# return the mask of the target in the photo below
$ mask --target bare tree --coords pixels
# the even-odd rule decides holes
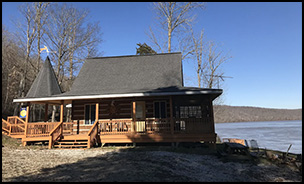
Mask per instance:
[[[40,54],[41,44],[41,40],[43,36],[44,32],[43,26],[46,24],[47,18],[47,9],[50,4],[49,2],[35,2],[34,5],[36,16],[35,23],[37,31],[37,52],[38,56],[36,65],[38,70],[37,69],[37,73],[38,73],[40,66],[41,59]]]
[[[24,56],[22,50],[18,45],[14,36],[6,29],[4,25],[2,25],[2,114],[5,115],[11,114],[14,110],[14,107],[12,102],[13,98],[17,97],[17,93],[21,77],[23,63],[22,58],[24,58]]]
[[[204,58],[206,65],[207,66],[203,67],[204,70],[202,71],[203,75],[203,81],[206,87],[210,88],[214,88],[216,79],[221,78],[223,77],[224,73],[220,69],[221,66],[232,58],[229,54],[225,54],[223,50],[219,50],[219,45],[217,44],[213,41],[209,41],[206,45],[206,49],[204,51]]]
[[[41,46],[41,42],[44,32],[43,26],[46,24],[47,18],[47,9],[50,3],[48,2],[36,2],[32,4],[34,8],[33,10],[35,14],[34,26],[36,27],[37,37],[36,35],[37,43],[37,60],[35,66],[36,66],[35,75],[35,76],[38,74],[41,62],[41,58],[40,56],[41,50],[40,52]],[[34,103],[32,106],[32,112],[31,110],[33,121],[36,121],[36,108],[38,107],[39,109],[39,119],[41,116],[41,106],[37,106]]]
[[[201,32],[199,36],[195,36],[193,31],[191,28],[191,35],[193,44],[192,49],[191,51],[190,51],[192,55],[194,55],[196,62],[197,66],[196,71],[198,83],[198,87],[201,87],[201,80],[203,75],[203,71],[205,71],[206,66],[206,62],[203,62],[203,49],[204,51],[203,45],[204,47],[203,40],[204,30],[201,30]]]
[[[196,70],[198,85],[199,87],[210,88],[216,88],[216,84],[218,85],[217,88],[219,88],[220,84],[220,79],[224,79],[223,78],[224,73],[221,68],[223,64],[229,61],[233,57],[228,54],[224,54],[223,50],[218,47],[220,46],[213,41],[204,41],[204,30],[201,30],[200,35],[194,35],[193,30],[192,33],[193,48],[191,54],[194,58],[196,62],[197,67],[195,68]],[[213,101],[214,107],[214,117],[217,117],[219,113],[219,110],[218,106],[224,104],[224,93]]]
[[[86,20],[89,13],[86,9],[77,9],[70,5],[65,4],[61,5],[55,4],[50,9],[50,19],[47,24],[46,29],[46,33],[47,37],[44,39],[47,44],[49,49],[52,51],[50,56],[52,61],[54,61],[56,67],[55,72],[60,86],[63,91],[69,90],[71,86],[74,79],[74,74],[78,68],[77,68],[85,59],[88,56],[96,54],[96,45],[101,42],[100,36],[100,30],[99,23],[91,23]],[[53,105],[53,111],[52,120],[54,120],[54,115],[57,108]]]
[[[201,2],[154,2],[153,5],[154,10],[157,15],[157,18],[162,29],[164,31],[167,33],[167,50],[169,54],[172,50],[172,39],[174,35],[174,32],[182,31],[181,27],[182,28],[187,31],[187,26],[192,25],[194,20],[195,20],[195,16],[189,14],[194,10],[200,8],[204,8],[205,4]],[[152,43],[157,46],[158,49],[162,51],[165,50],[161,45],[163,45],[159,40],[154,33],[154,32],[150,26],[150,28],[149,37]]]
[[[24,4],[19,7],[19,10],[25,19],[25,24],[19,24],[18,26],[20,30],[26,38],[26,55],[24,61],[24,66],[22,67],[21,78],[19,85],[18,96],[19,97],[24,97],[25,95],[26,78],[28,70],[27,65],[29,64],[28,63],[32,64],[33,63],[29,62],[30,57],[30,52],[31,54],[32,47],[37,35],[36,27],[34,21],[36,18],[33,9],[32,5],[28,3]],[[17,115],[19,105],[20,104],[16,103],[14,111],[14,115]],[[25,29],[22,28],[25,27]]]
[[[47,36],[46,40],[50,49],[51,50],[56,52],[50,54],[56,62],[56,74],[59,80],[59,84],[61,84],[65,78],[65,71],[69,71],[68,72],[69,77],[67,77],[68,80],[73,78],[73,73],[75,69],[74,65],[78,65],[76,64],[84,61],[84,60],[94,47],[97,44],[101,41],[99,31],[100,30],[99,23],[90,23],[84,24],[89,12],[85,10],[79,10],[71,6],[66,5],[68,4],[64,4],[60,6],[55,4],[50,12],[51,21],[48,23],[46,32]]]

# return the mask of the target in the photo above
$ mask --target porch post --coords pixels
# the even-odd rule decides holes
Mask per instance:
[[[210,122],[211,128],[212,133],[215,133],[215,128],[214,119],[213,104],[211,100],[209,102],[210,116],[211,114],[210,118]]]
[[[60,123],[63,123],[63,119],[64,109],[64,102],[62,99],[60,107]],[[61,136],[63,133],[63,124],[60,126],[62,126],[61,129]]]
[[[97,102],[96,105],[96,115],[95,118],[96,116],[96,121],[100,120],[99,119],[99,102]]]
[[[64,112],[63,114],[64,108],[64,102],[62,99],[60,107],[60,122],[63,122],[63,116]]]
[[[27,103],[26,112],[26,116],[25,121],[27,126],[27,124],[29,120],[30,111],[29,113],[30,110],[30,102]]]
[[[135,134],[136,130],[136,126],[135,128],[136,124],[136,102],[134,102],[136,101],[132,102],[132,112],[133,124],[133,128],[132,130]]]
[[[174,134],[174,129],[173,114],[173,107],[172,100],[172,96],[170,96],[170,120],[171,134]]]
[[[48,120],[48,105],[49,104],[45,103],[45,114],[44,121],[47,122]]]
[[[30,112],[29,113],[30,109],[30,102],[27,103],[26,111],[25,126],[25,132],[24,136],[25,140],[26,138],[28,127],[29,116]],[[26,141],[22,141],[23,146],[26,146],[27,142]]]
[[[214,115],[213,112],[214,114],[213,110],[213,103],[211,99],[209,97],[210,101],[209,99],[210,110],[211,118],[210,116],[211,120],[210,119],[211,123],[211,129],[213,134],[216,134],[215,131]],[[216,146],[216,136],[213,141],[211,143],[212,148],[214,148],[215,150]]]
[[[98,144],[102,142],[101,141],[99,131],[100,127],[99,129],[99,121],[98,123],[99,119],[99,102],[97,102],[96,105],[96,117],[95,115],[97,123],[96,126],[97,124],[96,130],[97,128],[97,132],[96,139],[97,137],[96,141]]]

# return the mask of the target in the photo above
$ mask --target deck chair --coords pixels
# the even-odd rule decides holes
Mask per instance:
[[[253,139],[249,141],[250,143],[250,150],[251,150],[250,154],[255,157],[262,155],[261,154],[258,144],[256,140]]]

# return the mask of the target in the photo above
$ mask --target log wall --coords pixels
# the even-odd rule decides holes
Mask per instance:
[[[146,97],[144,98],[131,98],[109,99],[101,99],[87,100],[83,100],[73,101],[72,106],[72,120],[79,120],[80,124],[84,124],[85,114],[85,105],[88,104],[96,104],[96,102],[99,102],[99,119],[125,119],[132,118],[132,102],[135,101],[145,101],[146,117],[147,118],[153,118],[154,116],[154,102],[157,101],[165,101],[166,103],[166,109],[167,117],[170,117],[170,108],[169,97]],[[116,110],[115,114],[111,113],[111,103],[114,102]]]

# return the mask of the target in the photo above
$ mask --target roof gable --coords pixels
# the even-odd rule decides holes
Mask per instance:
[[[106,57],[94,58],[90,58],[86,60],[81,69],[78,76],[75,80],[70,91],[66,95],[82,95],[97,94],[120,93],[129,93],[144,90],[142,89],[149,90],[167,87],[182,87],[183,85],[181,54],[179,51],[178,53],[158,54],[139,56],[138,55],[132,56]]]
[[[26,97],[44,97],[62,93],[55,74],[51,64],[50,61],[49,57],[47,57],[43,65],[43,66],[39,72],[27,94]]]

